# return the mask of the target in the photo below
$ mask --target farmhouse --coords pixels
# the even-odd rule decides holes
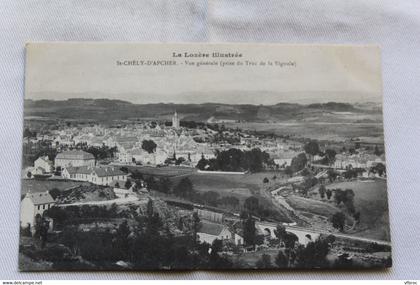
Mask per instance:
[[[71,151],[65,151],[58,154],[57,155],[55,159],[55,167],[59,167],[63,168],[69,166],[77,167],[84,166],[92,166],[92,168],[95,164],[95,157],[90,153],[78,150],[73,150]]]
[[[70,166],[66,167],[62,170],[62,177],[67,179],[81,181],[87,181],[99,185],[110,185],[111,182],[115,180],[126,181],[127,179],[127,174],[122,171],[117,167],[111,166],[95,166],[97,167],[88,166],[74,167]]]
[[[37,216],[42,217],[44,211],[50,209],[54,204],[54,200],[51,195],[47,192],[42,192],[34,193],[28,192],[25,196],[21,202],[21,210],[20,223],[23,228],[29,225],[32,231],[35,224],[35,220]]]
[[[217,239],[224,241],[222,240],[231,240],[232,238],[232,233],[228,228],[227,226],[220,224],[214,223],[207,221],[203,220],[202,222],[201,220],[201,226],[198,232],[197,233],[198,237],[201,242],[206,242],[210,244],[211,244]]]

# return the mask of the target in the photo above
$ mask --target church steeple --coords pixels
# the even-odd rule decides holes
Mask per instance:
[[[176,109],[172,118],[172,127],[176,129],[178,129],[180,127],[180,123],[177,112],[176,113]]]

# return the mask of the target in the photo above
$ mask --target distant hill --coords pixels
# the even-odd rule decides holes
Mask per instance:
[[[213,116],[217,120],[231,120],[257,122],[293,120],[302,120],[308,117],[329,117],[325,115],[337,112],[367,113],[373,111],[380,114],[380,106],[373,108],[371,104],[365,107],[361,102],[357,106],[347,103],[332,102],[312,104],[280,103],[273,105],[253,105],[249,104],[235,105],[217,103],[187,104],[158,103],[154,104],[134,104],[126,101],[106,99],[68,99],[63,101],[51,100],[25,100],[24,104],[25,110],[25,116],[36,116],[53,118],[72,119],[80,119],[103,120],[107,121],[112,120],[120,120],[138,118],[154,118],[158,120],[169,120],[175,110],[177,111],[182,120],[206,121]]]

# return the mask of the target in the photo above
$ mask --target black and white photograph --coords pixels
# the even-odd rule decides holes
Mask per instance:
[[[352,269],[384,269],[392,266],[391,243],[388,206],[386,151],[384,141],[381,59],[380,49],[373,45],[195,44],[75,43],[45,43],[26,44],[24,118],[22,151],[19,254],[19,271],[66,271],[223,270]]]

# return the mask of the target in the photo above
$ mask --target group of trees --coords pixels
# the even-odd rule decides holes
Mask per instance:
[[[80,149],[87,152],[92,154],[95,158],[97,160],[102,160],[112,158],[114,158],[117,151],[117,147],[112,147],[106,146],[104,143],[101,147],[95,146],[90,146],[85,142],[81,142],[72,147],[68,148],[71,149]]]
[[[204,158],[204,156],[200,159],[196,167],[201,170],[220,171],[243,171],[258,172],[264,170],[266,167],[274,165],[274,161],[270,158],[269,154],[265,152],[260,150],[259,148],[255,148],[249,151],[244,151],[234,148],[230,149],[216,152],[216,158],[208,159]]]
[[[331,198],[333,193],[331,189],[326,189],[325,185],[320,185],[320,187],[318,189],[319,194],[322,200],[323,199],[325,198],[326,196],[329,201]]]
[[[75,206],[69,206],[64,208],[58,207],[53,207],[45,211],[44,215],[49,217],[54,220],[54,226],[60,228],[64,227],[68,224],[77,223],[84,220],[103,219],[126,218],[128,217],[125,214],[117,211],[117,205],[113,203],[110,207],[104,206],[91,205]]]
[[[355,194],[353,190],[349,189],[343,190],[339,188],[331,190],[334,192],[334,199],[337,205],[344,204],[349,213],[353,214],[355,211],[354,200]]]
[[[228,207],[234,210],[238,210],[240,207],[240,203],[239,199],[233,196],[221,196],[218,192],[214,191],[199,192],[194,190],[194,187],[191,180],[187,177],[182,178],[177,184],[173,185],[173,183],[170,179],[166,177],[162,177],[158,179],[152,176],[145,178],[141,175],[136,175],[133,176],[137,178],[141,177],[144,181],[148,189],[160,192],[166,194],[170,195],[171,194],[183,198],[187,199],[196,203],[217,207],[221,205]]]
[[[152,140],[143,140],[142,143],[142,149],[149,153],[154,153],[157,147],[157,144]]]
[[[243,205],[243,210],[248,213],[255,216],[265,219],[268,218],[275,218],[278,216],[278,212],[274,209],[266,205],[264,205],[263,200],[261,200],[254,196],[249,196],[251,197],[246,198]]]
[[[132,269],[150,270],[155,269],[226,269],[231,268],[232,263],[219,254],[222,249],[221,241],[215,241],[210,252],[209,245],[198,242],[195,236],[197,231],[187,232],[178,236],[173,235],[154,208],[153,201],[149,200],[145,214],[134,219],[130,219],[130,223],[124,221],[115,229],[105,228],[95,228],[87,232],[80,231],[75,227],[69,225],[65,227],[59,241],[69,248],[72,253],[102,268],[109,269],[116,269],[115,262],[122,260],[130,263]],[[71,268],[72,264],[61,264],[61,269]],[[199,220],[194,222],[198,224]]]
[[[307,143],[304,146],[305,153],[306,153],[310,156],[311,160],[311,162],[313,162],[313,158],[315,155],[319,155],[323,157],[320,161],[316,162],[323,164],[330,165],[335,162],[336,151],[333,149],[326,149],[323,153],[321,150],[317,141],[316,140],[312,140]]]
[[[284,244],[284,249],[281,249],[275,257],[273,265],[271,256],[264,253],[258,261],[257,261],[255,266],[260,269],[287,268],[327,268],[331,266],[327,258],[330,249],[335,240],[335,237],[331,235],[327,236],[321,236],[316,240],[308,242],[305,246],[297,242],[298,238],[292,233],[287,232],[283,226],[279,225],[275,233],[278,240]]]
[[[291,176],[294,173],[302,170],[306,167],[307,163],[307,158],[305,154],[306,153],[300,153],[300,154],[293,158],[291,162],[291,165],[286,167],[285,172],[287,174]]]
[[[232,264],[218,254],[222,246],[215,246],[210,255],[209,246],[196,242],[195,234],[188,232],[181,236],[174,237],[154,209],[153,201],[149,200],[144,215],[130,216],[130,225],[125,219],[116,229],[97,227],[88,232],[80,231],[77,226],[73,226],[74,222],[80,222],[79,218],[88,219],[103,219],[107,217],[115,219],[126,217],[126,213],[117,210],[116,205],[110,208],[93,206],[58,208],[54,207],[45,212],[61,225],[62,230],[57,242],[64,244],[74,256],[80,256],[84,259],[104,269],[115,269],[115,262],[121,260],[130,262],[134,269],[150,269],[167,268],[180,269],[195,268],[199,269],[218,268],[229,268]],[[69,269],[74,267],[76,258],[62,263],[58,257],[58,261],[54,259],[54,269]]]
[[[386,167],[385,165],[381,163],[377,163],[377,164],[369,169],[369,172],[376,174],[376,173],[380,176],[384,176],[382,175],[386,174]]]

